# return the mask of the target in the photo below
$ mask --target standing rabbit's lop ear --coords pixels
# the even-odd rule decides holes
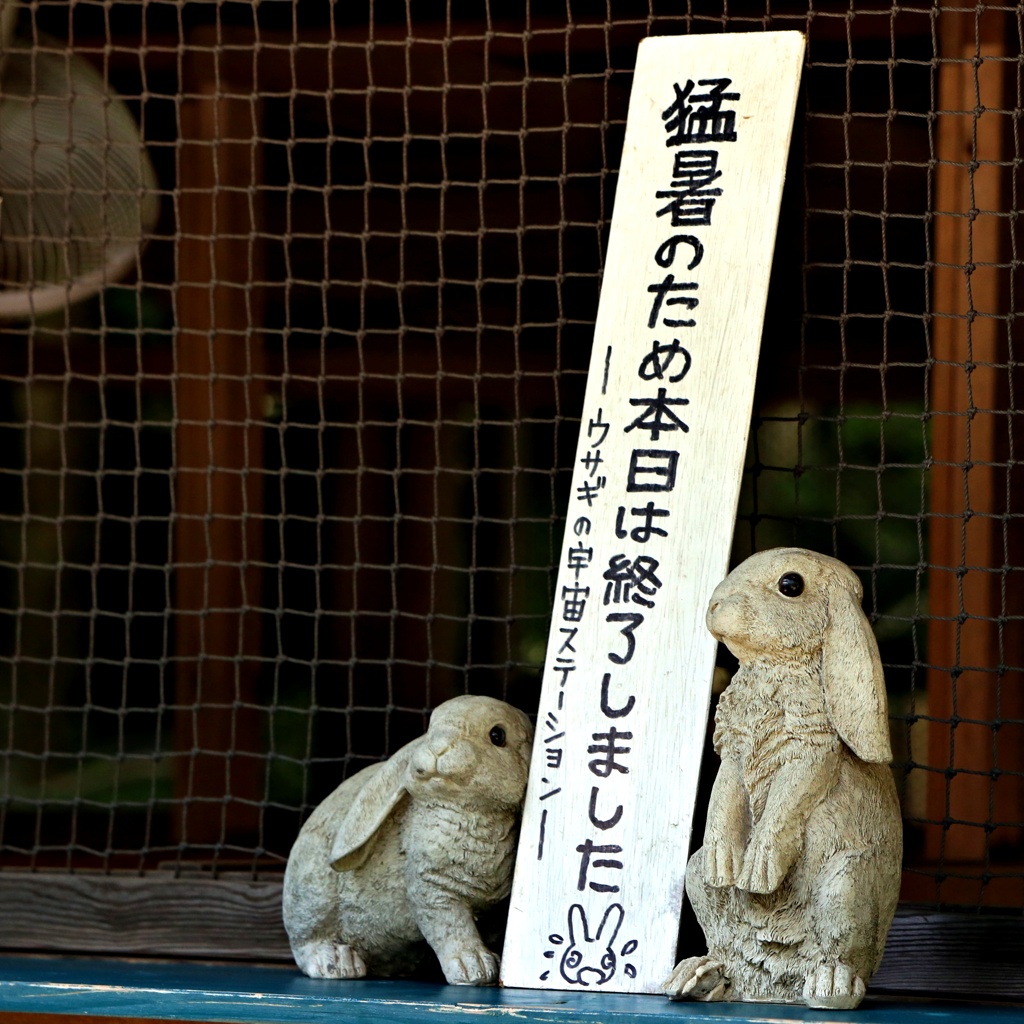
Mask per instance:
[[[353,870],[364,863],[373,845],[371,841],[407,794],[406,779],[412,757],[424,740],[420,737],[401,748],[387,761],[363,770],[372,773],[338,824],[330,855],[331,866],[338,871]]]
[[[893,759],[888,728],[888,711],[884,676],[876,641],[868,620],[861,607],[862,590],[859,579],[844,566],[834,574],[828,589],[828,618],[822,644],[821,678],[829,718],[841,738],[857,757],[867,762],[888,763]]]

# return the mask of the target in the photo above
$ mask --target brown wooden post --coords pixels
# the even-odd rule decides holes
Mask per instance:
[[[250,86],[234,87],[221,76],[217,53],[196,39],[186,67],[186,94],[181,103],[177,203],[178,216],[175,369],[175,503],[174,554],[176,630],[176,798],[183,801],[177,822],[180,840],[193,847],[233,841],[256,832],[265,782],[256,694],[260,640],[264,363],[257,205],[260,161],[258,102]]]
[[[1006,474],[996,463],[1005,458],[1008,441],[1005,374],[1005,339],[1006,271],[996,266],[1007,251],[1010,227],[1003,161],[1009,118],[1003,113],[1005,64],[996,59],[1005,54],[1003,16],[941,12],[942,63],[939,72],[933,290],[933,367],[930,385],[932,448],[929,579],[930,613],[928,656],[929,775],[926,855],[929,860],[978,864],[984,860],[992,842],[985,823],[1020,819],[1021,779],[992,777],[994,769],[1021,768],[1021,753],[998,747],[992,723],[1007,714],[1008,677],[998,667],[1007,662],[996,619],[1007,613],[1001,595]],[[961,888],[962,897],[976,900],[979,891]],[[943,899],[958,899],[952,886],[942,891]]]

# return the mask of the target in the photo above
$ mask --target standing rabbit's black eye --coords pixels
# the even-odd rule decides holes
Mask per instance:
[[[803,578],[799,573],[793,572],[787,572],[778,580],[778,590],[783,595],[791,598],[799,596],[804,591],[804,582]]]
[[[491,730],[489,735],[492,743],[496,746],[503,747],[506,743],[506,734],[503,727],[496,725]]]

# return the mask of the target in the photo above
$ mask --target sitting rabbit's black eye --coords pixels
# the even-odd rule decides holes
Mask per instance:
[[[506,734],[503,727],[496,725],[491,730],[489,735],[492,744],[501,747],[505,746],[506,742]]]
[[[803,578],[799,573],[793,572],[787,572],[778,580],[778,589],[780,593],[787,597],[797,597],[804,591],[804,582]]]

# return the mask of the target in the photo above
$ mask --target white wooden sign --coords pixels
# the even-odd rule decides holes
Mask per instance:
[[[800,32],[649,38],[639,48],[547,651],[537,732],[502,964],[502,985],[654,993],[672,969],[716,646],[703,624],[708,597],[726,573],[745,451],[770,267],[804,45]]]

